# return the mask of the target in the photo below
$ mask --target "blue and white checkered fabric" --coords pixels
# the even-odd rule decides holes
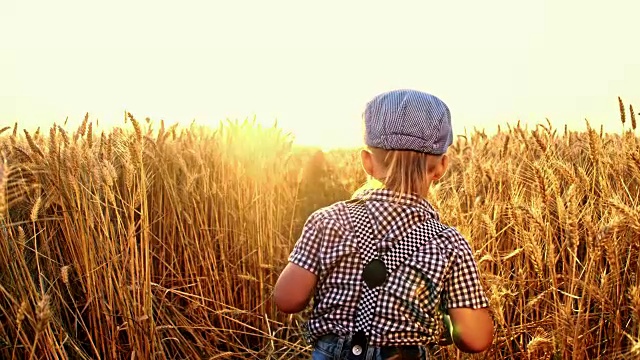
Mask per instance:
[[[362,192],[355,197],[366,201],[357,208],[366,209],[370,226],[366,230],[376,248],[369,253],[391,254],[396,243],[410,233],[423,243],[402,263],[395,257],[382,260],[390,262],[395,269],[384,284],[377,289],[378,293],[369,329],[371,346],[423,345],[438,340],[439,308],[449,308],[462,307],[477,308],[489,306],[481,284],[473,253],[466,239],[454,228],[448,227],[441,232],[438,214],[426,200],[413,195],[399,194],[387,189],[377,189]],[[289,258],[290,261],[318,275],[318,284],[314,298],[314,305],[309,320],[305,325],[305,338],[312,343],[321,336],[332,333],[342,337],[356,332],[355,318],[359,307],[360,294],[366,287],[363,282],[362,273],[365,264],[362,260],[356,225],[352,220],[346,202],[340,202],[319,210],[310,216]]]
[[[453,137],[450,110],[444,102],[435,96],[427,93],[414,90],[395,90],[378,95],[367,104],[364,114],[365,126],[365,143],[370,146],[390,150],[410,150],[437,155],[444,154],[453,141]]]

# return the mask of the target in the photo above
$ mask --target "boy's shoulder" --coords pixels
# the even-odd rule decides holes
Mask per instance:
[[[441,235],[452,239],[452,240],[461,241],[466,241],[466,239],[462,233],[455,227],[447,224],[440,221],[438,221],[439,223],[443,225],[444,229],[442,230]]]
[[[326,224],[341,225],[347,225],[349,222],[348,210],[347,208],[346,201],[339,201],[330,205],[320,208],[316,210],[308,217],[307,221],[319,225]]]
[[[452,251],[458,251],[471,246],[466,238],[457,228],[438,221],[438,222],[444,226],[444,229],[436,237],[442,247]]]

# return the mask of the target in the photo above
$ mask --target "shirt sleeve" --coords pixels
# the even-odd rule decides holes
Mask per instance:
[[[317,275],[319,274],[320,264],[321,232],[318,213],[314,213],[306,221],[301,234],[295,245],[293,250],[289,256],[288,261],[297,265]]]
[[[481,284],[477,265],[474,259],[472,251],[468,243],[457,231],[452,231],[455,233],[453,241],[457,242],[459,245],[453,256],[450,274],[445,282],[441,300],[443,308],[447,309],[454,308],[471,308],[475,309],[488,307],[488,301]]]

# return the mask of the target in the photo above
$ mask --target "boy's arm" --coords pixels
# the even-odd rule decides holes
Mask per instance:
[[[451,337],[457,348],[466,353],[475,353],[482,352],[489,348],[493,341],[494,324],[487,308],[480,308],[476,309],[470,308],[452,308],[448,310],[451,320]]]
[[[317,213],[313,213],[307,220],[303,228],[302,233],[289,257],[289,262],[280,275],[276,283],[273,296],[275,304],[279,310],[285,313],[296,313],[305,309],[309,302],[314,292],[317,281],[317,276],[320,265],[321,221]]]
[[[451,327],[450,327],[452,339],[457,348],[464,352],[471,353],[483,352],[490,347],[493,341],[494,323],[488,309],[488,301],[480,283],[477,265],[473,257],[472,251],[468,243],[456,230],[455,232],[450,233],[459,245],[453,261],[451,271],[445,285],[442,299],[450,319]]]
[[[316,285],[317,279],[315,274],[295,264],[290,262],[282,272],[277,281],[274,291],[274,301],[279,310],[285,313],[296,313],[305,309],[310,300]]]

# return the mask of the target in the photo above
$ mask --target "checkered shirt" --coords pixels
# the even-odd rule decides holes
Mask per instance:
[[[379,289],[379,297],[370,328],[370,345],[375,346],[420,345],[438,341],[438,324],[441,320],[440,309],[467,307],[480,308],[489,306],[479,279],[478,270],[469,244],[458,231],[446,226],[444,231],[425,241],[404,263],[400,264]],[[346,336],[355,332],[355,317],[363,286],[362,273],[363,267],[352,222],[345,202],[339,202],[314,212],[307,220],[302,233],[289,257],[289,261],[302,267],[315,274],[318,278],[311,315],[305,326],[306,338],[312,342],[326,334],[332,333],[341,336]],[[373,238],[378,252],[381,256],[392,248],[396,241],[412,231],[432,232],[419,228],[433,226],[433,221],[439,222],[439,216],[427,200],[411,195],[403,195],[384,189],[362,191],[356,198],[367,200],[364,205],[370,216]]]

